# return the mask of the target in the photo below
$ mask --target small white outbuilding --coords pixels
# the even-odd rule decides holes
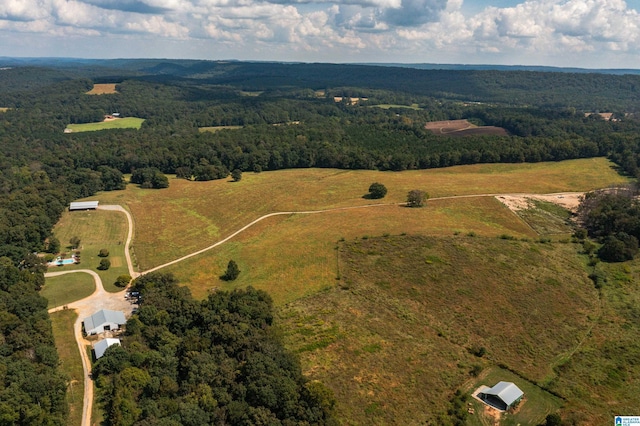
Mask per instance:
[[[114,338],[105,338],[95,343],[93,347],[94,352],[96,360],[102,357],[106,351],[109,346],[116,345],[120,345],[121,343],[120,339]]]

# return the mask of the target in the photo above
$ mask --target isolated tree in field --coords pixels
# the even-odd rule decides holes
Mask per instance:
[[[234,260],[230,260],[228,264],[227,269],[225,273],[221,278],[224,280],[228,281],[232,281],[236,279],[239,275],[240,271],[237,264]]]
[[[231,172],[231,176],[234,182],[237,182],[241,180],[242,176],[242,171],[239,169],[235,169]]]
[[[126,274],[118,276],[114,284],[118,287],[123,288],[127,286],[131,280],[133,278],[129,275]]]
[[[81,241],[76,235],[69,240],[70,246],[71,244],[71,249],[75,249],[79,247]]]
[[[379,199],[384,198],[387,193],[387,188],[382,184],[377,182],[370,184],[369,191],[369,197],[373,199]]]
[[[429,197],[429,196],[426,192],[419,190],[410,190],[407,196],[407,207],[423,207]]]
[[[108,257],[109,255],[109,250],[105,248],[101,248],[98,255],[100,257]]]
[[[103,259],[101,259],[99,266],[96,268],[99,270],[107,270],[110,268],[111,264],[110,260],[105,258]]]

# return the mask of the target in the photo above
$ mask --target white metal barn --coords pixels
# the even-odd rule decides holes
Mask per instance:
[[[502,410],[507,410],[521,399],[524,394],[522,390],[517,387],[514,383],[501,381],[491,388],[482,391],[479,395],[483,401]]]
[[[88,335],[92,335],[101,333],[107,331],[119,329],[121,325],[126,324],[126,320],[123,312],[103,309],[95,313],[89,317],[83,320],[85,333]]]
[[[86,201],[82,202],[71,202],[69,206],[69,211],[86,210],[94,210],[98,208],[99,201]]]
[[[94,344],[93,348],[95,355],[96,360],[102,357],[107,349],[109,347],[113,345],[121,345],[120,339],[114,338],[106,338],[99,341]]]

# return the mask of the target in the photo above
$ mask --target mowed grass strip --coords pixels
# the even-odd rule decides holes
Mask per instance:
[[[433,197],[494,193],[546,193],[570,191],[584,191],[629,181],[615,172],[610,162],[601,158],[554,163],[518,164],[489,164],[403,172],[355,171],[328,169],[297,169],[258,173],[244,173],[241,182],[232,182],[228,179],[205,182],[193,182],[180,179],[170,179],[170,188],[161,190],[140,189],[130,184],[126,191],[116,191],[99,195],[104,204],[110,202],[128,205],[135,220],[135,255],[142,271],[201,249],[221,239],[264,214],[280,211],[299,211],[364,205],[376,202],[363,198],[372,182],[382,182],[388,189],[388,194],[380,203],[405,203],[408,191],[415,189],[425,190]],[[378,235],[388,230],[380,229]]]
[[[455,237],[432,237],[394,236],[362,239],[342,244],[340,250],[342,278],[335,287],[310,297],[300,299],[281,308],[277,322],[283,330],[287,347],[300,354],[303,369],[308,378],[321,380],[335,392],[340,421],[346,424],[441,424],[441,416],[446,416],[451,395],[474,379],[471,372],[476,365],[486,369],[501,363],[534,381],[547,376],[557,354],[571,352],[587,334],[599,307],[598,294],[571,244],[547,244],[459,235]],[[531,415],[535,424],[558,405],[546,394],[543,401],[532,395],[528,407],[537,407]],[[474,347],[485,347],[486,355],[480,358],[470,353]],[[502,380],[510,380],[513,375],[509,374]]]
[[[64,305],[89,296],[94,292],[96,287],[94,279],[91,275],[84,273],[73,273],[60,276],[50,277],[46,278],[44,286],[39,293],[48,300],[48,308],[51,308]],[[55,270],[55,268],[50,268],[50,270]]]
[[[67,129],[72,133],[95,131],[114,129],[124,129],[128,128],[133,129],[140,129],[140,128],[145,120],[141,118],[131,117],[125,117],[108,121],[91,123],[77,124],[71,124],[67,125]]]
[[[83,398],[83,383],[84,376],[81,358],[75,338],[73,330],[73,326],[77,318],[77,314],[72,310],[62,310],[50,315],[56,347],[60,360],[59,370],[68,377],[67,399],[69,404],[69,412],[68,425],[80,425],[82,420]]]
[[[124,255],[124,250],[128,229],[126,218],[124,214],[116,211],[96,210],[94,211],[81,211],[65,212],[54,228],[54,234],[60,241],[63,247],[67,246],[67,258],[73,251],[68,248],[68,243],[72,237],[77,236],[81,241],[81,263],[64,266],[49,267],[49,271],[56,271],[86,269],[94,270],[99,274],[106,290],[112,292],[121,291],[114,284],[118,275],[129,274]],[[97,255],[103,247],[109,251],[109,259],[112,267],[105,271],[97,270],[102,258]],[[58,300],[64,298],[62,294],[58,295],[53,289],[49,296]],[[65,292],[64,287],[60,287],[59,292]]]
[[[341,239],[351,240],[364,236],[396,235],[404,233],[449,236],[456,232],[465,234],[472,231],[479,236],[494,236],[506,234],[522,238],[535,238],[535,233],[515,215],[493,197],[436,200],[430,201],[425,208],[413,209],[398,205],[368,207],[306,215],[276,216],[263,221],[221,246],[191,259],[181,262],[166,269],[174,274],[191,289],[195,297],[201,298],[214,288],[228,289],[250,285],[270,293],[276,304],[283,304],[312,294],[335,285],[337,273],[336,244]],[[231,258],[237,262],[242,272],[236,281],[228,282],[219,279]]]
[[[101,84],[94,84],[93,89],[85,94],[92,95],[114,94],[118,93],[116,89],[116,83],[105,83]]]

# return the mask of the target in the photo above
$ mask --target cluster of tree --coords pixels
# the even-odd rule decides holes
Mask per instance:
[[[54,342],[49,318],[47,312],[47,300],[39,295],[38,291],[43,283],[43,271],[47,267],[35,256],[31,255],[24,260],[18,269],[10,258],[0,257],[0,342],[0,424],[13,425],[66,425],[68,409],[66,401],[66,380],[57,370],[59,361]]]
[[[162,188],[167,188],[169,185],[168,179],[159,169],[153,167],[149,168],[136,169],[132,171],[130,181],[132,183],[139,184],[143,188],[153,188],[157,189]]]
[[[639,250],[640,228],[640,201],[636,198],[637,190],[633,187],[624,187],[597,191],[586,194],[579,208],[579,217],[588,234],[602,243],[597,253],[600,259],[611,262],[619,262],[633,259]]]
[[[180,287],[171,275],[155,273],[134,280],[132,288],[143,296],[139,312],[128,321],[122,347],[112,345],[95,365],[92,372],[97,381],[108,425],[152,424],[177,424],[198,426],[208,424],[333,424],[332,407],[335,402],[331,392],[319,382],[309,382],[303,377],[296,358],[285,350],[271,327],[273,319],[272,302],[266,293],[250,288],[230,292],[216,291],[203,301],[194,300],[186,287]]]

